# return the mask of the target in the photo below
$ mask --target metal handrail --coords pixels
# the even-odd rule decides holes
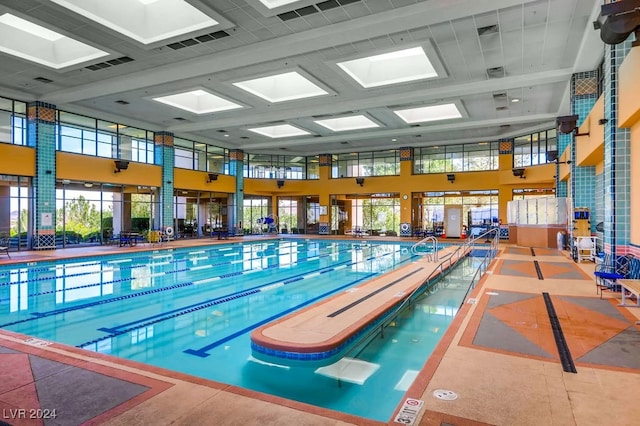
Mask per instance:
[[[434,236],[428,236],[416,243],[411,247],[411,252],[415,255],[425,255],[430,256],[430,252],[434,254],[433,261],[436,262],[438,261],[438,239]],[[426,253],[419,252],[417,249],[420,245],[425,244],[429,241],[433,241],[433,251]]]
[[[457,262],[460,258],[461,252],[467,252],[466,247],[471,251],[480,238],[484,238],[488,239],[490,233],[495,232],[494,236],[486,256],[481,265],[484,265],[487,259],[494,257],[498,247],[499,239],[499,231],[496,229],[490,229],[477,237],[472,239],[468,239],[464,244],[459,246],[435,267],[425,280],[423,284],[414,289],[409,296],[404,299],[379,325],[363,334],[353,346],[349,350],[345,352],[345,357],[359,347],[361,342],[365,341],[371,338],[379,332],[382,334],[385,326],[395,319],[400,312],[411,302],[417,292],[425,290],[424,284],[427,284],[426,289],[430,289],[429,283],[436,272],[440,272],[436,275],[442,277],[446,270],[450,270],[455,256]],[[474,283],[477,275],[480,269],[480,266],[472,278],[472,285],[463,299],[463,304],[470,289],[475,287]],[[414,247],[428,239],[434,237],[428,237],[416,244],[415,243]],[[443,268],[448,263],[449,268]],[[353,356],[357,356],[360,351]]]

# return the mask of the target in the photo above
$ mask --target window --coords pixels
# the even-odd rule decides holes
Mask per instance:
[[[395,149],[391,150],[367,152],[338,154],[332,156],[332,178],[336,178],[368,176],[382,176],[399,175],[399,151]]]
[[[552,151],[557,151],[557,144],[556,129],[538,132],[516,138],[514,142],[513,164],[516,168],[543,164],[547,163],[547,152]]]
[[[444,173],[453,172],[498,170],[498,162],[499,142],[480,142],[471,144],[457,145],[435,146],[415,149],[414,174]]]

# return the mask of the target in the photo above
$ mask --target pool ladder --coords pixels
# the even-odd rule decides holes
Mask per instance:
[[[438,239],[434,236],[429,236],[418,242],[412,246],[411,251],[414,255],[426,256],[428,261],[437,262],[438,260]],[[433,242],[433,251],[425,253],[418,250],[419,247],[428,243],[429,242]]]

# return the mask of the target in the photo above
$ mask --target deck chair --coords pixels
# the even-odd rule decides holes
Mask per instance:
[[[8,237],[0,237],[0,253],[4,253],[5,254],[10,258],[9,250],[10,242],[10,238]]]
[[[629,278],[632,265],[633,262],[634,269],[637,269],[637,261],[634,261],[634,255],[625,255],[605,254],[605,257],[602,263],[597,265],[594,272],[597,293],[599,292],[602,299],[602,291],[605,290],[619,291],[620,286],[617,284],[617,280],[627,278]]]

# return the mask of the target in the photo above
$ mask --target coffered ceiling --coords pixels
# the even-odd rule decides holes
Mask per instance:
[[[0,2],[0,95],[26,101],[41,100],[65,110],[156,131],[170,131],[179,137],[254,153],[306,155],[491,141],[553,127],[556,116],[569,114],[568,89],[572,73],[594,70],[602,59],[604,46],[592,24],[599,12],[600,0],[330,0],[326,1],[252,0],[17,0]],[[402,116],[415,116],[414,108],[430,113],[430,117],[406,121]],[[23,20],[53,33],[28,33]],[[348,122],[349,131],[337,128],[345,117],[353,117],[356,123]],[[299,91],[307,84],[312,97],[302,98]],[[77,49],[80,56],[76,64],[66,56]],[[414,61],[414,52],[424,52],[427,60]],[[45,66],[33,58],[41,53],[47,57]],[[445,108],[450,114],[439,120],[436,111]],[[175,106],[182,101],[189,102],[188,110]],[[363,64],[352,61],[374,56]],[[415,70],[418,80],[409,81]],[[19,57],[21,48],[29,54]]]

